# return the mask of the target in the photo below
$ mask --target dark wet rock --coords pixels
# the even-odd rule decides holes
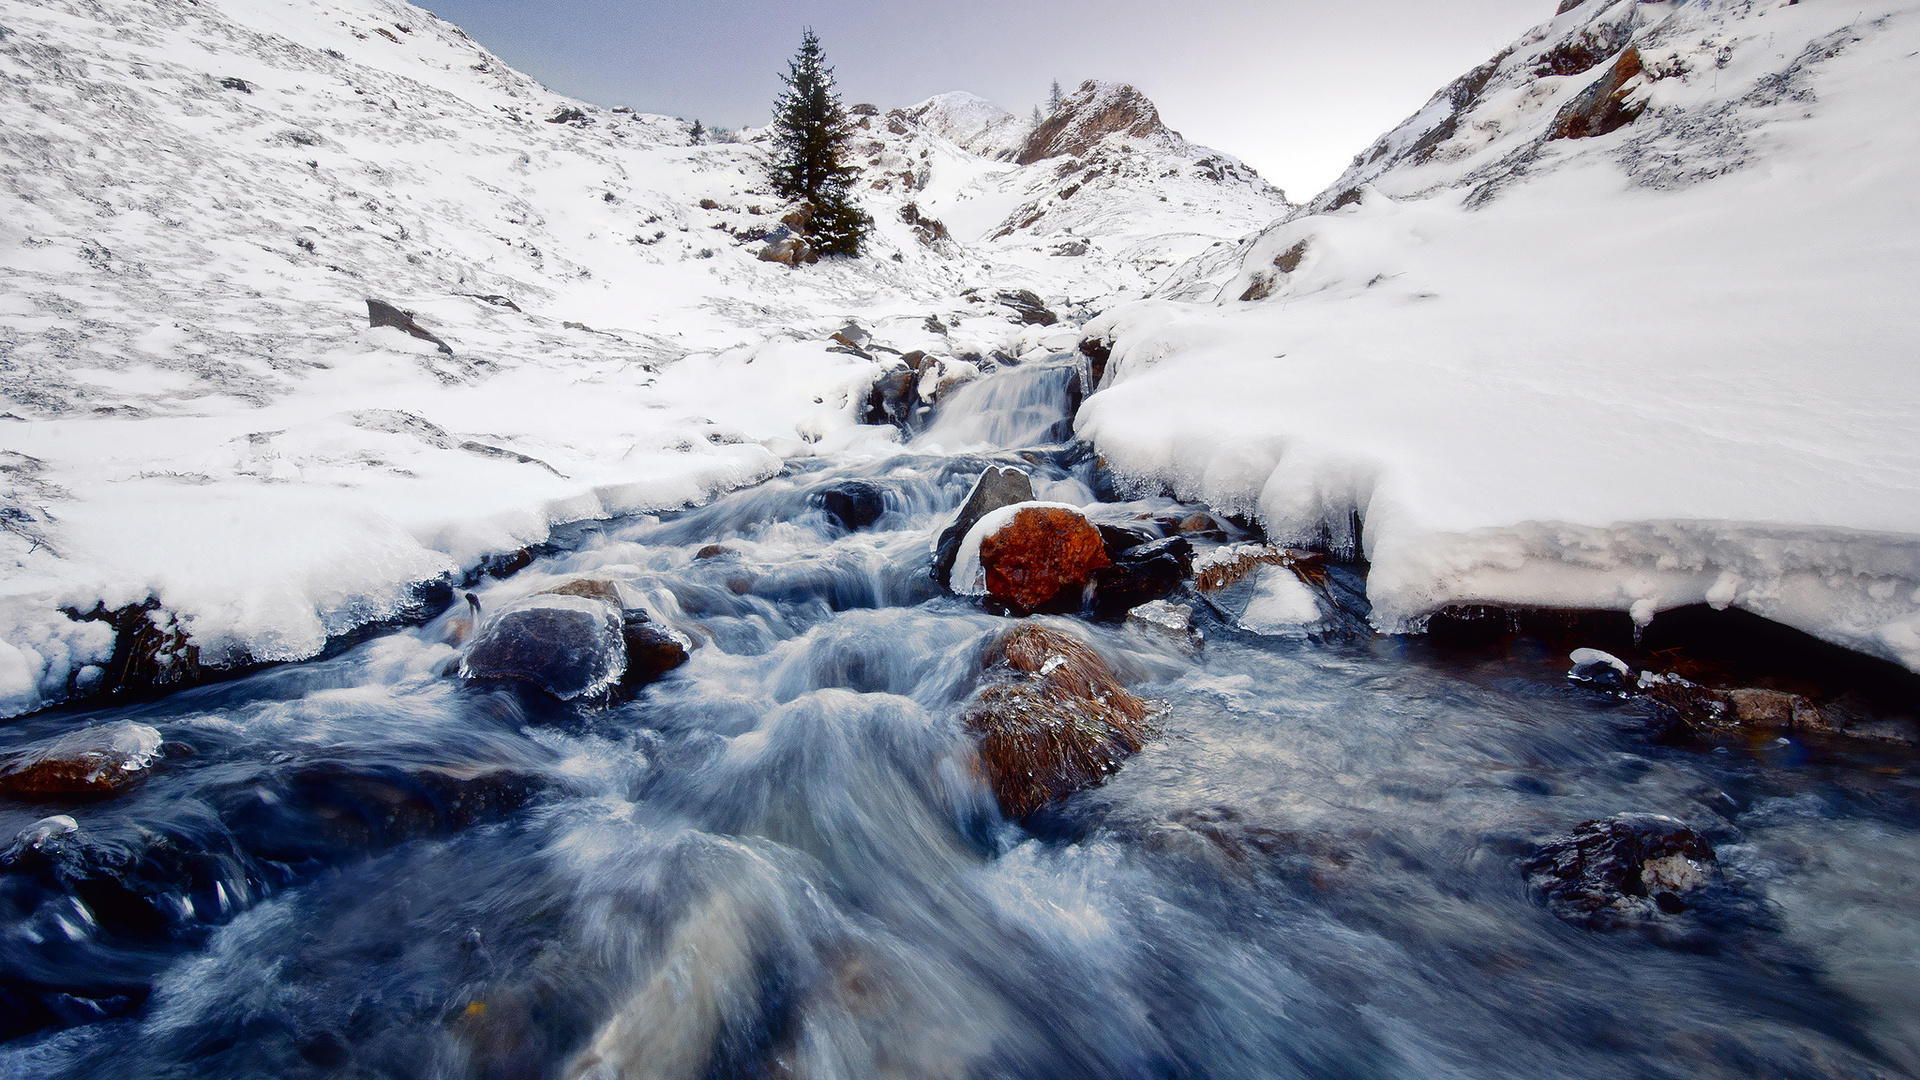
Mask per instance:
[[[1548,842],[1522,868],[1529,884],[1556,917],[1593,930],[1608,930],[1646,926],[1688,910],[1700,895],[1719,884],[1720,876],[1715,854],[1706,837],[1674,818],[1650,814],[1621,814],[1609,819],[1586,822],[1570,834]]]
[[[1123,687],[1106,661],[1084,643],[1058,630],[1027,621],[999,636],[987,647],[985,682],[964,707],[961,722],[979,738],[979,768],[1006,816],[1020,819],[1081,789],[1102,783],[1124,760],[1141,749],[1151,735],[1148,705]]]
[[[931,576],[944,587],[948,586],[951,573],[961,542],[976,523],[988,513],[1007,506],[1033,501],[1034,494],[1030,478],[1021,470],[1009,467],[989,467],[978,476],[968,497],[954,519],[940,535],[936,544]]]
[[[157,729],[128,721],[118,721],[89,727],[9,752],[0,758],[0,796],[29,802],[107,797],[145,778],[160,758],[163,739]]]
[[[623,691],[630,692],[658,680],[669,672],[687,663],[690,657],[690,642],[682,635],[658,625],[643,611],[629,610],[623,617],[622,631],[627,657],[627,665],[620,684]]]
[[[875,523],[886,511],[886,490],[880,485],[866,480],[848,480],[839,482],[813,494],[810,502],[841,528],[852,533]]]
[[[1111,358],[1112,342],[1103,338],[1087,337],[1078,344],[1078,351],[1086,358],[1089,375],[1089,389],[1097,389],[1101,385]]]
[[[1143,604],[1163,599],[1179,589],[1192,567],[1193,555],[1191,544],[1183,537],[1176,536],[1134,545],[1113,555],[1113,565],[1096,571],[1094,577],[1096,613],[1106,617],[1117,617]]]
[[[912,368],[902,364],[878,376],[869,394],[867,405],[861,417],[863,423],[873,425],[891,424],[904,430],[910,430],[918,405],[918,377]]]
[[[1082,607],[1096,571],[1111,564],[1098,529],[1079,511],[1065,507],[1038,504],[1015,509],[1009,517],[980,540],[979,559],[987,600],[1021,614],[1039,611],[1077,611]]]
[[[1667,674],[1647,677],[1639,686],[1653,704],[1659,727],[1670,737],[1690,736],[1708,739],[1719,735],[1803,736],[1808,735],[1862,735],[1900,741],[1899,727],[1867,725],[1856,731],[1807,696],[1782,690],[1748,687],[1724,689],[1701,685],[1676,675]]]
[[[418,324],[411,314],[381,300],[367,298],[367,303],[370,327],[386,327],[396,328],[416,338],[433,343],[443,354],[452,355],[454,350],[445,342]]]
[[[498,765],[395,765],[350,761],[321,761],[268,771],[232,788],[220,801],[219,813],[239,845],[254,856],[288,864],[329,863],[349,855],[384,848],[418,837],[445,834],[520,808],[547,785],[537,774]]]
[[[1103,523],[1097,525],[1110,558],[1117,560],[1124,551],[1160,538],[1159,532],[1149,524],[1126,526]]]
[[[733,549],[721,544],[716,543],[707,545],[697,550],[694,556],[694,560],[706,560],[736,554]]]
[[[473,683],[515,683],[535,688],[563,702],[604,693],[619,682],[627,663],[620,608],[602,600],[578,596],[547,594],[525,598],[495,614],[483,627],[461,663],[461,676]]]
[[[1645,108],[1644,100],[1636,100],[1625,85],[1644,70],[1637,48],[1629,47],[1595,83],[1564,106],[1556,116],[1551,127],[1550,139],[1576,139],[1605,135],[1633,121]]]
[[[174,614],[162,608],[157,599],[153,598],[112,611],[99,604],[88,614],[67,608],[66,614],[77,621],[96,621],[109,623],[115,631],[115,646],[96,691],[103,695],[131,694],[140,695],[183,689],[208,680],[212,675],[201,665],[200,650]]]

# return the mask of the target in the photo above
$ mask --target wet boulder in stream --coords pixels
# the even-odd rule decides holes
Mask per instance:
[[[985,597],[989,603],[1022,614],[1041,611],[1072,612],[1084,607],[1097,571],[1112,565],[1100,530],[1077,508],[1063,504],[1034,502],[1005,507],[987,514],[969,530],[959,547],[951,580],[955,592]]]
[[[1549,841],[1522,867],[1528,883],[1557,918],[1595,931],[1657,925],[1661,919],[1685,912],[1700,895],[1720,882],[1716,855],[1705,837],[1675,818],[1652,814],[1620,814],[1608,819],[1585,822],[1572,833]]]
[[[1011,467],[989,467],[979,475],[969,495],[954,519],[939,536],[935,548],[932,576],[944,585],[948,583],[962,541],[979,520],[992,511],[1035,499],[1032,484],[1026,473]]]
[[[644,612],[624,610],[617,587],[602,579],[577,579],[508,605],[485,624],[461,664],[461,676],[470,682],[518,684],[531,687],[563,702],[612,694],[615,689],[632,690],[686,661],[688,644],[676,634],[654,625]]]
[[[88,727],[0,756],[0,797],[29,801],[106,797],[146,777],[162,751],[162,737],[155,728],[126,720]]]
[[[839,526],[849,532],[857,531],[875,523],[886,511],[885,489],[881,485],[865,480],[846,480],[832,485],[811,496],[811,503]]]
[[[986,649],[986,679],[962,712],[962,724],[979,738],[979,768],[1006,816],[1020,819],[1077,791],[1102,783],[1124,760],[1141,749],[1151,735],[1148,705],[1121,685],[1109,664],[1089,646],[1061,631],[1033,622],[1024,622],[996,638]]]

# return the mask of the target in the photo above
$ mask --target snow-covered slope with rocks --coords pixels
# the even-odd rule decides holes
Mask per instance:
[[[1920,670],[1920,373],[1911,344],[1920,336],[1920,130],[1911,121],[1920,3],[1887,0],[1844,6],[1786,1],[1685,3],[1577,2],[1453,85],[1369,150],[1327,191],[1229,256],[1218,250],[1180,269],[1157,300],[1113,311],[1091,328],[1115,343],[1108,385],[1082,412],[1082,430],[1118,469],[1258,517],[1280,539],[1351,546],[1360,522],[1377,625],[1395,630],[1453,603],[1535,604],[1630,611],[1643,622],[1676,605],[1735,606]]]
[[[116,635],[105,623],[67,616],[158,602],[148,621],[213,663],[308,657],[339,632],[404,611],[419,586],[544,539],[558,523],[683,505],[774,473],[785,455],[890,436],[854,426],[857,403],[882,363],[833,349],[827,336],[851,315],[897,349],[1020,354],[1046,339],[968,291],[1031,288],[1057,306],[1150,286],[1159,255],[1136,256],[1132,239],[1064,260],[1032,238],[935,237],[904,208],[917,194],[875,172],[862,197],[878,223],[870,257],[793,270],[756,258],[782,210],[763,185],[765,144],[694,145],[685,121],[589,105],[546,91],[428,12],[387,0],[24,0],[0,14],[0,365],[0,714],[24,711],[98,685]],[[933,129],[877,132],[875,154],[921,161],[929,188],[959,190],[1016,167],[961,147],[958,97]],[[406,308],[451,349],[367,323],[370,297]],[[1198,214],[1174,226],[1216,242],[1249,229]]]

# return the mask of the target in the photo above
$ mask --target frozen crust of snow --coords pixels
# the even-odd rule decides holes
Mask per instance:
[[[1631,611],[1642,623],[1678,604],[1732,605],[1920,671],[1920,366],[1911,362],[1920,331],[1920,207],[1912,197],[1920,134],[1905,115],[1906,58],[1920,49],[1920,15],[1908,4],[1881,3],[1864,18],[1814,5],[1765,5],[1760,28],[1736,24],[1738,9],[1676,8],[1689,33],[1664,40],[1709,41],[1690,76],[1664,80],[1643,120],[1606,137],[1553,143],[1491,200],[1475,203],[1461,186],[1424,187],[1441,164],[1388,173],[1353,206],[1289,219],[1249,246],[1246,267],[1211,306],[1155,300],[1115,310],[1088,328],[1115,341],[1108,388],[1088,400],[1079,427],[1116,469],[1259,518],[1277,543],[1346,545],[1361,518],[1375,620],[1384,631],[1418,628],[1424,615],[1452,603],[1516,603]],[[1685,137],[1694,115],[1732,126],[1763,161],[1683,184],[1648,185],[1617,152],[1652,131],[1679,164],[1709,162],[1723,142]],[[1799,97],[1756,93],[1782,70],[1806,85]],[[1270,280],[1265,300],[1238,299],[1256,271]],[[1714,75],[1719,42],[1735,41],[1733,62]],[[1817,67],[1796,59],[1824,41]],[[1274,260],[1306,245],[1286,272]]]

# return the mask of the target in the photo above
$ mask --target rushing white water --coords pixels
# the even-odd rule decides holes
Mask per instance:
[[[955,719],[1002,619],[938,591],[927,575],[928,545],[989,461],[1033,469],[1042,497],[1092,499],[1070,450],[996,456],[982,443],[1030,444],[1065,418],[1065,369],[1026,369],[960,392],[925,438],[887,462],[818,463],[682,516],[620,523],[479,592],[485,610],[579,574],[609,578],[698,645],[689,664],[617,707],[566,707],[454,683],[446,617],[333,657],[98,715],[39,715],[13,727],[21,742],[103,719],[138,721],[168,740],[146,784],[107,802],[0,807],[0,835],[68,814],[0,878],[0,995],[16,1037],[0,1046],[4,1076],[1137,1077],[1892,1075],[1920,1069],[1920,905],[1904,877],[1920,847],[1915,784],[1905,766],[1663,748],[1646,741],[1635,706],[1565,685],[1557,656],[1523,654],[1447,663],[1416,642],[1261,638],[1203,618],[1204,650],[1139,630],[1083,625],[1125,679],[1164,705],[1159,737],[1109,781],[1024,824],[1004,821],[973,771],[971,741]],[[1539,841],[1585,820],[1630,810],[1675,815],[1708,833],[1752,904],[1702,912],[1680,945],[1563,925],[1528,895],[1516,864]],[[879,519],[854,531],[830,519],[822,496],[855,480],[882,489]],[[1112,515],[1171,508],[1149,499]]]

